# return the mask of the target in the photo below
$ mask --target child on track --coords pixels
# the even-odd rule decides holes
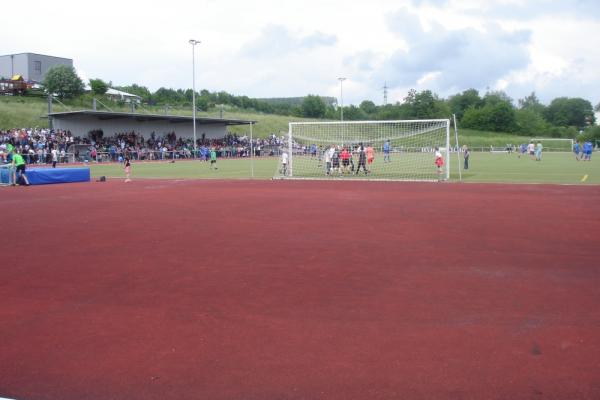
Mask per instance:
[[[126,177],[125,182],[131,182],[130,176],[131,172],[131,165],[130,160],[127,155],[124,160],[124,170]]]

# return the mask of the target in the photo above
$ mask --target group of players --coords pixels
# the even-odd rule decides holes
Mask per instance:
[[[583,160],[584,161],[591,161],[591,157],[593,150],[593,145],[591,141],[585,141],[581,146],[579,142],[575,142],[573,146],[573,152],[577,161]]]
[[[348,146],[331,146],[327,149],[323,151],[322,158],[319,156],[320,168],[323,160],[325,164],[325,171],[326,175],[331,175],[335,173],[340,174],[357,174],[363,169],[364,174],[371,173],[371,166],[375,158],[375,149],[370,145],[364,146],[363,143],[360,143],[354,147]],[[356,155],[358,163],[356,166],[354,162],[354,155]],[[318,156],[311,152],[311,158]]]
[[[362,169],[365,175],[370,174],[373,163],[375,159],[375,149],[369,144],[365,145],[361,142],[354,146],[338,145],[331,145],[327,148],[318,148],[314,144],[310,146],[310,154],[311,160],[317,159],[319,168],[325,167],[325,174],[330,176],[335,174],[339,175],[348,174],[358,175]],[[435,147],[435,159],[434,163],[437,170],[438,180],[443,180],[442,176],[445,162],[442,154],[438,147]],[[289,155],[284,151],[281,160],[281,168],[280,173],[286,176],[288,171]],[[383,162],[387,163],[391,162],[390,154],[391,148],[389,141],[385,141],[383,148]],[[356,156],[357,164],[355,164],[355,158]]]

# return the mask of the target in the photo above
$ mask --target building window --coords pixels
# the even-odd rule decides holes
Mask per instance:
[[[34,72],[37,74],[41,74],[41,61],[34,61]]]

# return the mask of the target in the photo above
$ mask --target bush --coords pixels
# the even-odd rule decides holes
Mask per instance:
[[[577,135],[576,139],[579,141],[591,141],[592,143],[596,143],[600,142],[600,126],[595,125],[585,129],[584,133]]]
[[[518,109],[515,113],[517,128],[517,132],[521,134],[534,137],[539,135],[539,137],[544,136],[545,132],[550,128],[550,124],[538,113],[528,109]]]
[[[498,132],[514,132],[518,129],[515,111],[510,103],[503,101],[499,101],[493,104],[488,104],[481,108],[470,107],[465,113],[461,122],[464,128],[468,128]]]

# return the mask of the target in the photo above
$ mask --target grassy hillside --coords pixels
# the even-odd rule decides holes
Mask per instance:
[[[47,109],[47,103],[45,98],[0,96],[0,129],[7,129],[23,127],[48,127],[48,122],[45,116]],[[278,134],[287,131],[289,121],[310,121],[310,119],[297,117],[266,114],[237,109],[230,107],[224,107],[222,117],[229,118],[253,120],[258,121],[253,130],[253,134],[258,137],[264,137],[273,133]],[[526,136],[519,136],[503,133],[479,131],[459,128],[459,141],[461,145],[465,144],[472,147],[504,146],[509,143],[518,144],[527,142],[530,138]],[[53,111],[58,112],[62,111],[91,109],[91,96],[87,95],[75,100],[65,101],[64,105],[54,102]],[[113,111],[128,112],[132,110],[129,105],[122,105],[107,100],[101,101]],[[165,114],[165,107],[143,106],[136,111],[144,113]],[[175,108],[169,108],[168,113],[175,115],[184,115],[191,116],[191,109]],[[211,109],[207,112],[199,112],[198,116],[221,117],[221,109]],[[248,126],[229,127],[231,131],[240,134],[248,134],[249,130]],[[98,110],[108,110],[98,103]],[[454,133],[453,130],[451,142],[454,143]]]
[[[48,122],[45,116],[47,112],[47,102],[44,98],[0,96],[0,129],[8,129],[26,127],[48,127]],[[257,136],[263,137],[272,133],[287,132],[289,121],[312,121],[309,119],[296,117],[257,113],[246,110],[240,110],[229,107],[225,107],[222,114],[223,118],[244,119],[258,121],[252,132]],[[57,112],[91,109],[91,98],[85,97],[74,101],[64,101],[64,105],[54,102],[52,111]],[[131,112],[130,105],[121,105],[108,101],[101,101],[114,112]],[[145,105],[135,111],[140,113],[165,114],[165,108]],[[192,116],[192,109],[169,108],[168,113],[173,115]],[[221,108],[197,113],[198,116],[215,117],[221,117]],[[246,125],[239,127],[230,127],[230,131],[237,133],[248,133],[249,129]],[[110,111],[100,104],[97,104],[98,110]]]

